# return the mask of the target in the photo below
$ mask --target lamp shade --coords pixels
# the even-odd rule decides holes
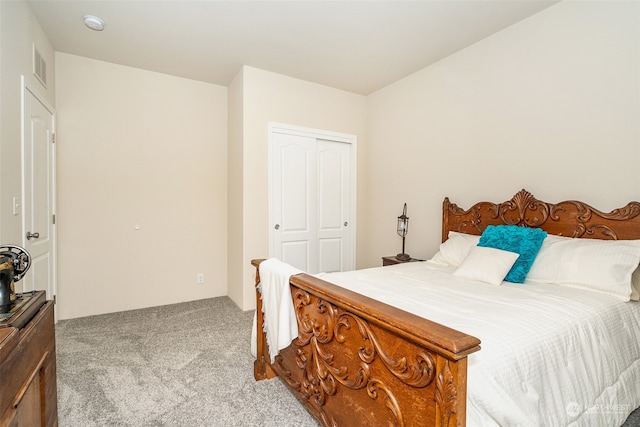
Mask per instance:
[[[406,214],[407,212],[407,205],[405,202],[402,215],[397,218],[397,232],[400,237],[404,237],[406,236],[408,232],[408,228],[409,218]]]

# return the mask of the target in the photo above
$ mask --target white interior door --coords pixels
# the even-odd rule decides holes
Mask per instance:
[[[347,139],[340,135],[333,135],[337,140],[326,138],[324,134],[297,128],[271,128],[269,159],[270,163],[270,256],[278,258],[308,273],[340,271],[355,269],[355,198],[353,144],[338,139]]]
[[[23,211],[23,245],[33,258],[31,268],[23,280],[23,291],[46,290],[49,300],[56,294],[55,285],[55,227],[54,223],[55,201],[55,156],[54,133],[54,110],[47,106],[27,87],[23,85],[24,89],[23,96]]]

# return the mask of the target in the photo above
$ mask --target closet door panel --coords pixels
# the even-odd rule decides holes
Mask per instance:
[[[311,272],[317,271],[317,227],[316,223],[317,213],[317,193],[316,142],[315,138],[282,134],[275,134],[271,149],[271,160],[272,168],[270,172],[272,181],[271,198],[273,252],[272,256],[280,259],[304,271]]]

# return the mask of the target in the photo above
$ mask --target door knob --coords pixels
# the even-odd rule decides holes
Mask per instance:
[[[279,224],[276,224],[274,228],[277,230],[281,227],[280,226]]]
[[[27,232],[26,235],[27,240],[30,240],[32,238],[39,238],[39,232],[31,233],[32,232]]]

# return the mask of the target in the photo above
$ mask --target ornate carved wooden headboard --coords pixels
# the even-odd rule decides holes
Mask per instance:
[[[511,199],[502,203],[480,202],[465,211],[445,198],[443,205],[443,217],[442,242],[446,240],[450,230],[479,236],[488,225],[516,225],[534,228],[541,228],[551,234],[577,238],[614,239],[625,240],[640,239],[640,202],[632,202],[609,213],[604,213],[580,201],[569,200],[554,204],[538,200],[530,193],[523,189]]]

